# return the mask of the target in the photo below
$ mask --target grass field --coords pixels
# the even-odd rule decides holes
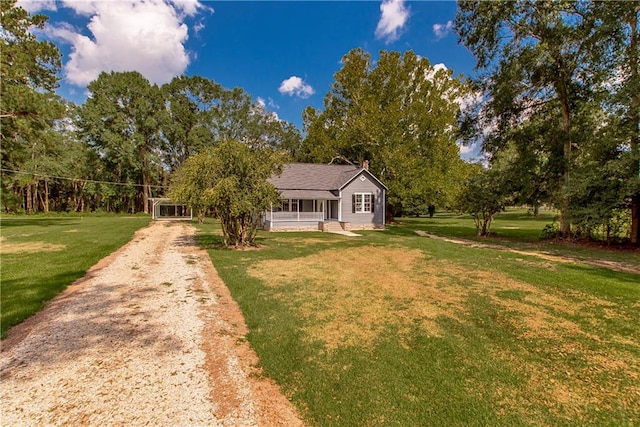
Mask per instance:
[[[415,229],[470,239],[475,234],[471,220],[444,214],[432,219],[405,219],[383,231],[362,232],[362,237],[352,238],[326,233],[260,233],[260,249],[243,251],[219,249],[220,237],[214,225],[204,224],[197,238],[209,249],[213,262],[244,313],[250,329],[249,340],[258,353],[265,373],[276,380],[311,425],[336,426],[394,425],[639,425],[640,413],[640,276],[572,262],[551,261],[541,256],[522,254],[522,250],[548,248],[559,256],[606,257],[625,264],[638,263],[637,254],[550,244],[538,241],[541,229],[550,219],[534,220],[522,212],[509,212],[496,219],[492,243],[517,248],[520,252],[471,247],[415,235]]]
[[[3,339],[10,327],[22,321],[39,310],[52,298],[76,279],[83,276],[87,269],[131,239],[134,232],[149,222],[149,216],[126,217],[122,216],[54,216],[0,217],[1,237],[0,249],[1,283],[0,307],[1,315],[1,335]]]
[[[532,217],[525,209],[509,209],[497,215],[491,230],[492,234],[490,238],[477,237],[472,219],[465,215],[461,216],[448,212],[438,213],[433,219],[425,218],[402,218],[400,221],[407,233],[420,230],[439,235],[467,239],[490,244],[496,243],[511,248],[545,252],[553,255],[566,256],[585,259],[594,259],[623,262],[640,269],[640,251],[631,251],[603,244],[593,244],[589,245],[574,243],[559,243],[553,240],[541,239],[543,227],[552,223],[557,216],[557,212],[542,210],[537,218]]]

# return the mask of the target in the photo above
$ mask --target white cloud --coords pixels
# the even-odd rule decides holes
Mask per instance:
[[[278,109],[281,107],[270,97],[269,96],[268,101],[267,105],[271,108],[274,109]]]
[[[271,120],[280,121],[280,119],[277,113],[267,109],[267,105],[271,107],[271,106],[276,105],[270,97],[267,103],[263,97],[257,97],[255,102],[252,108],[252,113],[257,114],[262,114],[271,119]]]
[[[172,3],[186,15],[189,16],[194,16],[198,11],[200,9],[204,7],[198,0],[172,0]]]
[[[278,90],[282,94],[286,94],[292,96],[297,96],[304,99],[309,97],[315,93],[315,90],[301,78],[296,76],[292,76],[284,81],[283,80]]]
[[[425,71],[425,77],[429,80],[433,81],[435,77],[435,76],[439,71],[443,70],[446,72],[448,69],[444,63],[439,63],[432,65],[430,68]]]
[[[203,29],[205,28],[205,26],[203,22],[197,22],[193,27],[194,33],[197,34]]]
[[[437,39],[441,39],[447,36],[449,32],[453,29],[454,24],[453,21],[449,20],[446,24],[434,24],[432,28],[433,32]]]
[[[84,86],[96,78],[103,71],[138,71],[153,83],[162,84],[183,73],[191,61],[184,47],[189,33],[183,17],[194,15],[202,5],[194,0],[175,0],[171,2],[163,0],[75,1],[64,0],[64,6],[71,8],[77,13],[91,17],[87,26],[92,36],[85,36],[68,25],[62,24],[47,30],[49,35],[65,41],[73,45],[69,60],[64,66],[66,81],[78,86]]]
[[[75,13],[82,15],[89,16],[95,13],[97,9],[98,2],[91,0],[87,1],[62,0],[62,6],[73,9]]]
[[[462,143],[458,142],[457,144],[460,150],[460,154],[462,155],[466,155],[472,153],[473,153],[476,148],[477,143],[473,143],[468,145],[463,145]]]
[[[34,13],[39,12],[43,10],[47,10],[56,11],[57,9],[56,5],[55,0],[18,0],[16,4],[17,6],[21,7],[30,13]]]
[[[386,38],[386,43],[390,43],[396,41],[399,37],[399,33],[406,23],[409,17],[409,9],[405,7],[404,0],[383,0],[380,6],[381,16],[376,28],[375,35],[378,39]]]

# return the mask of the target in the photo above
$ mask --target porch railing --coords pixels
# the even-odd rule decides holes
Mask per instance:
[[[296,221],[294,222],[320,221],[324,220],[324,212],[267,212],[267,219],[273,222]]]

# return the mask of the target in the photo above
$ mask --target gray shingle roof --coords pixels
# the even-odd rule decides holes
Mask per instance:
[[[324,191],[338,190],[361,171],[361,167],[349,165],[335,165],[300,163],[293,163],[285,166],[281,175],[269,178],[269,180],[278,190],[326,190]]]
[[[281,197],[284,199],[314,199],[335,200],[339,200],[339,197],[331,191],[319,190],[281,190]]]

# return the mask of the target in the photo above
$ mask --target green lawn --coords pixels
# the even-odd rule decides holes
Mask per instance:
[[[640,276],[575,263],[555,262],[543,258],[498,250],[469,247],[415,235],[415,229],[469,238],[474,236],[470,219],[441,215],[433,219],[405,219],[383,231],[362,232],[363,237],[352,238],[326,233],[259,233],[260,250],[237,251],[221,249],[219,231],[214,224],[201,225],[197,240],[208,248],[215,266],[242,309],[250,329],[248,339],[257,352],[266,375],[273,377],[295,404],[308,424],[328,426],[407,425],[637,425],[640,415]],[[503,222],[498,218],[493,229],[499,233],[491,242],[540,249],[539,232],[550,218],[535,220],[519,213],[507,213]],[[591,250],[579,254],[585,258],[605,252],[620,261],[637,262],[637,255]],[[556,249],[557,254],[574,255],[577,249],[570,246]]]
[[[414,230],[420,230],[439,235],[467,239],[490,244],[497,244],[516,249],[539,251],[555,255],[587,259],[595,259],[626,263],[640,269],[640,251],[631,251],[614,246],[607,246],[603,244],[596,244],[588,245],[572,243],[561,243],[551,240],[542,239],[542,229],[553,222],[558,212],[542,210],[537,218],[532,217],[525,209],[517,209],[511,208],[506,211],[496,215],[491,228],[492,236],[488,238],[477,237],[473,220],[467,215],[459,215],[449,212],[438,213],[432,218],[400,218],[399,222],[405,232],[410,234]]]
[[[0,306],[1,316],[1,335],[3,339],[10,327],[22,321],[39,310],[51,299],[76,279],[83,276],[87,269],[131,239],[134,232],[149,222],[149,216],[126,217],[122,216],[76,216],[53,215],[49,216],[7,216],[0,218],[2,243],[0,244],[1,286]]]

